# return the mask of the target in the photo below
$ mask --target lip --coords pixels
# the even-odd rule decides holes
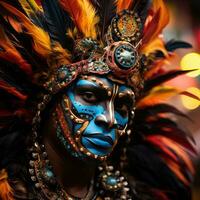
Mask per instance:
[[[104,141],[111,145],[112,147],[114,144],[114,142],[112,138],[108,135],[107,135],[100,133],[92,133],[90,134],[84,134],[83,137],[87,137],[89,140],[91,138],[92,140],[92,138]]]

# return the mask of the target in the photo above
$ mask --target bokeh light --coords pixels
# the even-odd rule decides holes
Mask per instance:
[[[199,107],[200,105],[200,101],[199,101],[196,99],[183,95],[182,97],[181,95],[182,104],[183,102],[184,107],[190,110],[193,110]],[[186,90],[186,91],[198,97],[199,99],[200,97],[200,90],[198,88],[194,87],[191,87]]]
[[[196,77],[200,75],[200,54],[196,53],[189,53],[185,55],[182,59],[180,63],[181,67],[184,70],[188,70],[197,69],[199,70],[196,70],[187,74],[187,75],[192,77]]]

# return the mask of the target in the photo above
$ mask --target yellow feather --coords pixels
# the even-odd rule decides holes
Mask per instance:
[[[180,89],[168,86],[157,86],[150,91],[149,95],[145,97],[138,101],[138,102],[136,106],[138,107],[136,108],[140,108],[147,105],[153,105],[157,103],[165,102],[166,101],[172,97],[181,93],[182,91]]]
[[[37,53],[44,57],[48,57],[48,56],[51,51],[51,45],[50,38],[47,32],[33,24],[26,16],[15,8],[8,4],[4,2],[0,2],[0,4],[4,7],[6,11],[10,12],[12,16],[13,15],[16,16],[16,17],[21,25],[22,25],[29,35],[31,35],[31,36],[33,40],[33,47]]]
[[[50,39],[49,35],[42,29],[36,26],[30,26],[28,29],[30,35],[32,36],[33,40],[33,47],[37,53],[38,53],[44,57],[47,57],[49,54],[51,50],[51,46]]]
[[[35,1],[36,0],[19,0],[19,2],[26,13],[30,18],[31,15],[35,15],[36,12],[40,12],[42,11],[41,7],[39,7]]]
[[[143,44],[140,50],[141,53],[146,55],[147,56],[153,52],[158,51],[156,50],[160,50],[166,57],[168,57],[168,53],[165,47],[164,42],[161,38],[158,37],[156,38],[149,43],[148,43],[144,45]]]
[[[47,60],[48,64],[51,68],[55,68],[61,66],[61,65],[65,65],[70,64],[70,60],[71,54],[65,49],[59,44],[61,43],[55,42],[52,46],[52,52],[49,56]]]
[[[96,12],[94,8],[91,3],[87,0],[79,0],[78,2],[81,8],[80,18],[79,21],[81,30],[85,36],[86,37],[90,37],[94,39],[96,39],[97,35],[96,26],[97,22],[98,24],[99,18],[96,14]]]

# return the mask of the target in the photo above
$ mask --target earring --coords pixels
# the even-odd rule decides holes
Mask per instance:
[[[103,166],[99,166],[99,168],[98,168],[100,173],[98,177],[99,181],[100,192],[103,197],[104,195],[104,199],[109,199],[107,200],[116,199],[122,199],[127,200],[131,199],[130,196],[129,192],[130,190],[128,182],[125,177],[121,174],[119,170],[115,170],[113,166],[109,165],[105,165]],[[111,196],[112,196],[112,198],[108,197]],[[112,195],[110,194],[113,193]]]

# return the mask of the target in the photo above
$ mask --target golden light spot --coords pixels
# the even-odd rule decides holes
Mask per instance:
[[[200,101],[197,100],[193,98],[183,95],[182,97],[181,95],[181,100],[185,108],[190,109],[188,110],[193,110],[199,107],[200,105]],[[192,87],[190,89],[189,87],[186,91],[200,98],[200,90],[198,88]]]
[[[185,55],[182,59],[180,63],[182,69],[185,70],[187,70],[198,69],[193,72],[188,73],[187,75],[191,77],[195,77],[199,75],[200,75],[200,54],[196,53],[189,53]]]

